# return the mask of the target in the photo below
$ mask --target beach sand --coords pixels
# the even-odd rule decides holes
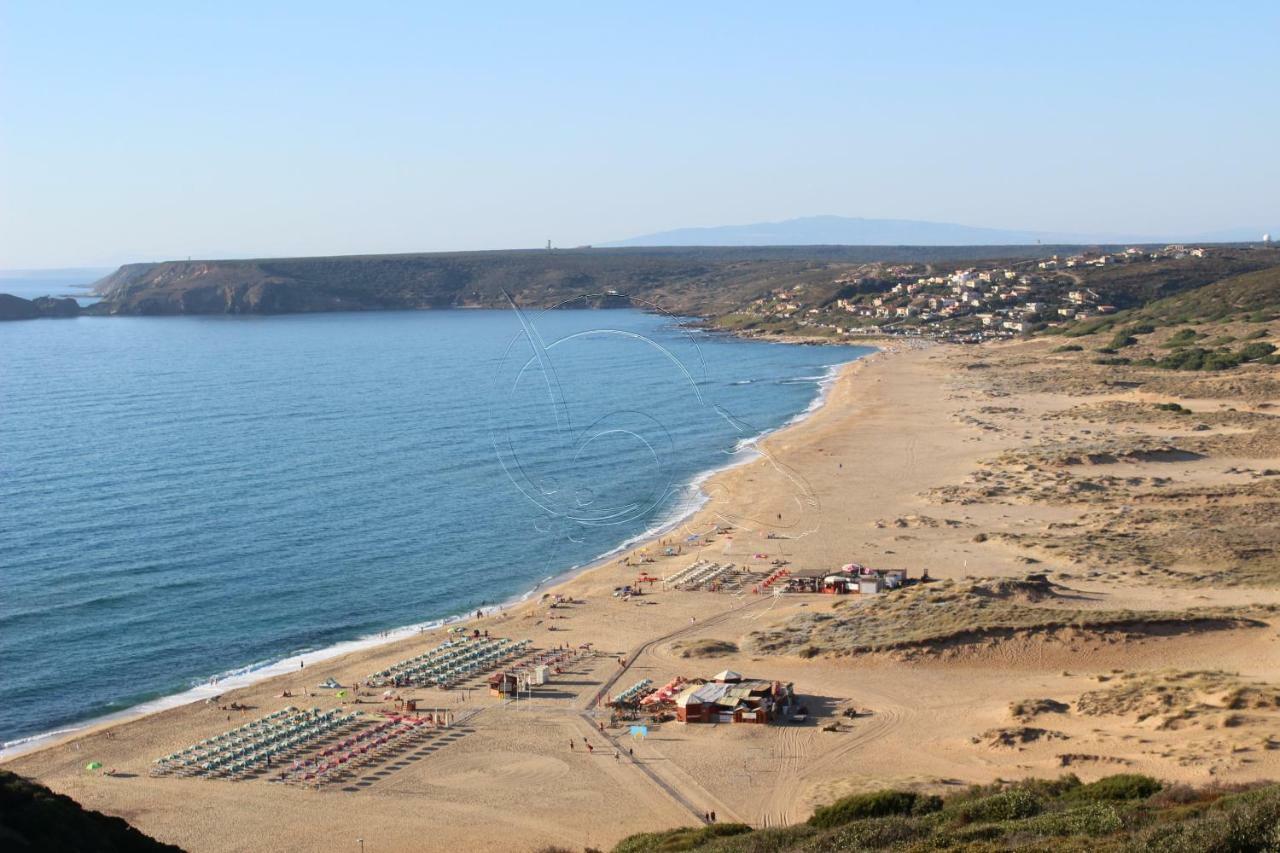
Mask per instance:
[[[1267,703],[1280,672],[1280,650],[1271,610],[1280,600],[1275,584],[1215,582],[1231,561],[1207,569],[1190,544],[1158,552],[1183,513],[1268,502],[1273,479],[1226,472],[1280,467],[1271,423],[1237,424],[1213,395],[1195,407],[1225,412],[1204,430],[1145,414],[1174,390],[1109,384],[1081,361],[1051,358],[1045,342],[975,348],[897,346],[847,366],[815,415],[762,441],[762,458],[709,479],[707,506],[662,540],[680,543],[719,524],[733,527],[667,558],[654,542],[548,590],[577,602],[553,609],[541,598],[466,625],[543,647],[591,643],[595,653],[524,701],[507,704],[484,691],[413,690],[421,708],[446,708],[465,719],[416,752],[350,781],[314,790],[290,785],[148,776],[153,759],[287,705],[378,709],[376,695],[357,705],[314,687],[330,676],[345,684],[442,641],[443,630],[335,658],[223,695],[252,709],[242,714],[200,702],[97,729],[12,759],[3,765],[191,851],[353,849],[464,850],[608,847],[630,833],[696,824],[705,812],[762,826],[804,820],[815,806],[852,791],[902,784],[937,790],[1000,778],[1140,772],[1194,782],[1280,776],[1280,750],[1271,746],[1279,709]],[[989,613],[988,601],[1037,611],[1136,612],[1124,623],[967,632],[941,628],[927,641],[850,654],[859,635],[843,621],[914,591],[875,596],[762,595],[662,590],[624,601],[611,594],[643,569],[668,578],[698,558],[765,569],[777,558],[797,569],[835,568],[850,561],[944,579],[1015,579],[1046,572],[1053,594],[1032,600],[1018,586],[982,588],[937,602],[937,613]],[[804,726],[662,725],[634,742],[623,727],[600,733],[607,716],[592,700],[646,678],[706,677],[728,666],[754,678],[793,681],[812,714]],[[1141,613],[1212,608],[1241,616],[1238,621],[1145,624]],[[796,635],[800,624],[811,638],[802,653],[765,653],[760,634]],[[723,640],[739,650],[712,657],[682,657],[689,640]],[[1158,454],[1137,441],[1196,444],[1194,452]],[[1273,404],[1263,394],[1246,407],[1262,418]],[[111,778],[82,769],[91,760],[118,771]],[[901,626],[903,635],[918,633],[927,614]]]

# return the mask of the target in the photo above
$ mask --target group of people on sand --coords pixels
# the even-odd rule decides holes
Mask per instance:
[[[582,739],[588,754],[594,754],[594,746],[585,735]],[[620,762],[621,753],[619,749],[615,748],[613,752],[613,756],[616,762]],[[576,742],[572,737],[569,741],[570,751],[576,751]],[[629,747],[628,752],[629,757],[633,759],[634,755],[633,749]],[[601,724],[601,729],[603,732],[603,724]]]

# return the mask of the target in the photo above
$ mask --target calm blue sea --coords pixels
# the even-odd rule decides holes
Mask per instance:
[[[74,297],[82,307],[98,300],[90,292],[92,283],[108,274],[112,270],[98,269],[68,269],[64,270],[30,271],[16,271],[0,270],[0,292],[29,299],[43,296]]]
[[[628,310],[521,313],[506,311],[409,312],[268,317],[85,318],[0,323],[0,741],[14,741],[185,690],[218,674],[262,666],[290,655],[504,601],[663,523],[691,502],[689,485],[703,472],[741,459],[741,441],[786,423],[811,407],[832,367],[867,353],[867,348],[804,347],[747,342],[681,329],[672,318]]]

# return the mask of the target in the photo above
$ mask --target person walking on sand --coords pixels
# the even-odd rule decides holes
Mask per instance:
[[[572,738],[569,742],[571,751],[575,751],[575,744]]]
[[[593,754],[594,750],[593,746],[588,742],[587,747],[589,754]]]

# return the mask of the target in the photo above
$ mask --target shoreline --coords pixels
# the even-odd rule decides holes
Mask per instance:
[[[403,641],[419,635],[476,620],[476,613],[467,611],[333,643],[322,648],[300,652],[266,662],[248,664],[210,676],[205,683],[193,685],[187,689],[147,699],[124,708],[49,731],[40,732],[0,743],[0,763],[55,746],[77,737],[176,708],[213,699],[228,691],[246,688],[285,674],[296,673],[304,661],[319,663]],[[868,347],[872,351],[828,367],[825,374],[816,380],[817,392],[806,408],[777,426],[736,442],[730,457],[745,456],[699,472],[683,487],[695,494],[676,502],[664,520],[626,539],[613,548],[586,561],[545,578],[529,588],[514,593],[497,604],[482,608],[484,618],[505,613],[530,601],[541,592],[544,596],[584,575],[607,566],[624,553],[643,548],[697,516],[710,500],[705,488],[712,480],[731,470],[757,463],[765,458],[756,445],[806,422],[826,406],[835,387],[852,372],[852,368],[892,349],[831,342],[835,345]],[[772,341],[774,343],[798,345],[803,341]]]

